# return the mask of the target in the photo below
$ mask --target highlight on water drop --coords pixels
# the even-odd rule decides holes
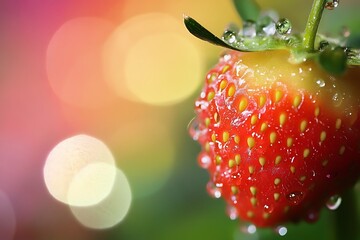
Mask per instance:
[[[329,199],[326,203],[326,207],[330,210],[335,210],[339,208],[341,204],[342,200],[342,198],[338,195],[334,195],[329,198]]]

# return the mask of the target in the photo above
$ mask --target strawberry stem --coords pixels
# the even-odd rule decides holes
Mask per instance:
[[[253,0],[233,0],[235,6],[237,11],[242,19],[242,20],[247,21],[252,21],[256,22],[257,21],[260,14],[260,8],[257,3]]]
[[[315,40],[318,28],[322,15],[324,9],[327,2],[327,0],[314,0],[306,25],[303,38],[303,46],[307,52],[314,52]]]

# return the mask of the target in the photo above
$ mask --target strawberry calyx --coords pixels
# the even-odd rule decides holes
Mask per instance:
[[[216,45],[226,48],[242,52],[251,52],[284,49],[288,49],[291,53],[291,58],[288,60],[294,63],[300,63],[311,59],[317,61],[322,68],[329,73],[335,75],[342,75],[350,65],[360,65],[360,50],[346,46],[349,34],[336,38],[332,38],[316,32],[318,28],[323,10],[328,9],[330,10],[338,6],[338,0],[329,2],[325,0],[314,0],[313,6],[308,19],[304,33],[293,33],[291,23],[287,18],[280,18],[273,12],[260,12],[255,2],[251,0],[242,1],[234,0],[235,6],[243,20],[243,27],[239,28],[233,24],[230,25],[226,28],[221,37],[217,37],[194,19],[188,16],[184,16],[184,23],[189,32],[198,38]]]

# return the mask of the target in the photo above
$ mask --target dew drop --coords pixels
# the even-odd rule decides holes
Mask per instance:
[[[251,38],[256,36],[256,23],[252,21],[244,21],[243,26],[243,36],[245,37],[249,37]]]
[[[338,7],[339,3],[339,0],[333,0],[332,2],[328,2],[325,4],[325,8],[328,10],[332,10],[337,7]]]
[[[276,33],[276,29],[275,22],[272,17],[268,15],[264,15],[259,19],[257,23],[258,28],[258,32],[259,30],[260,34],[262,34],[266,36],[270,36],[275,34]]]
[[[279,226],[275,228],[275,232],[280,236],[282,237],[286,235],[288,231],[288,229],[284,226]]]
[[[323,41],[320,41],[319,45],[319,49],[322,50],[329,46],[329,42],[325,40],[321,40]]]
[[[198,140],[201,133],[199,126],[199,123],[197,118],[196,117],[192,119],[188,125],[188,130],[190,135],[193,139],[193,140],[197,141]]]
[[[212,197],[216,198],[220,198],[222,195],[221,188],[216,187],[214,183],[211,181],[209,181],[206,187],[208,194]]]
[[[335,93],[332,98],[333,103],[335,107],[338,107],[342,104],[343,98],[341,95],[342,94],[336,93]]]
[[[226,213],[229,217],[232,220],[236,220],[238,217],[238,213],[237,209],[233,206],[232,205],[228,205],[226,209]]]
[[[198,162],[201,168],[207,169],[210,165],[211,163],[211,159],[209,155],[203,152],[203,153],[200,154],[198,158]]]
[[[324,80],[322,79],[318,79],[316,82],[317,85],[322,88],[323,86],[324,88],[326,84]]]
[[[270,36],[275,34],[276,32],[276,27],[274,22],[271,22],[271,23],[263,27],[262,29],[266,36]]]
[[[279,20],[276,24],[276,29],[277,33],[281,34],[279,35],[289,34],[291,32],[292,28],[291,22],[287,19],[285,18],[283,18]]]
[[[326,203],[327,208],[330,210],[334,210],[338,209],[341,204],[342,200],[342,199],[339,195],[335,195],[331,197],[330,197],[328,201]]]
[[[237,42],[236,33],[230,30],[225,30],[225,31],[222,36],[222,39],[226,42],[232,45],[233,44]]]
[[[296,205],[300,204],[303,199],[304,199],[304,195],[303,192],[299,191],[296,191],[289,193],[286,197],[290,204],[291,205]]]

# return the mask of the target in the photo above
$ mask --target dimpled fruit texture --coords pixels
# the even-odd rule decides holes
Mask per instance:
[[[314,63],[310,61],[299,64],[292,64],[288,61],[289,55],[287,51],[281,51],[254,53],[244,53],[229,51],[221,57],[218,63],[206,76],[205,86],[195,104],[196,118],[191,122],[190,135],[201,144],[202,150],[198,158],[199,165],[208,170],[210,177],[207,187],[209,194],[216,198],[222,197],[228,205],[227,211],[231,219],[239,218],[261,227],[275,227],[287,221],[296,222],[302,220],[313,222],[317,220],[319,211],[328,202],[329,208],[334,208],[330,201],[335,201],[342,192],[355,184],[360,174],[359,100],[359,84],[353,82],[359,80],[360,73],[358,69],[351,69],[342,77],[329,76]]]

